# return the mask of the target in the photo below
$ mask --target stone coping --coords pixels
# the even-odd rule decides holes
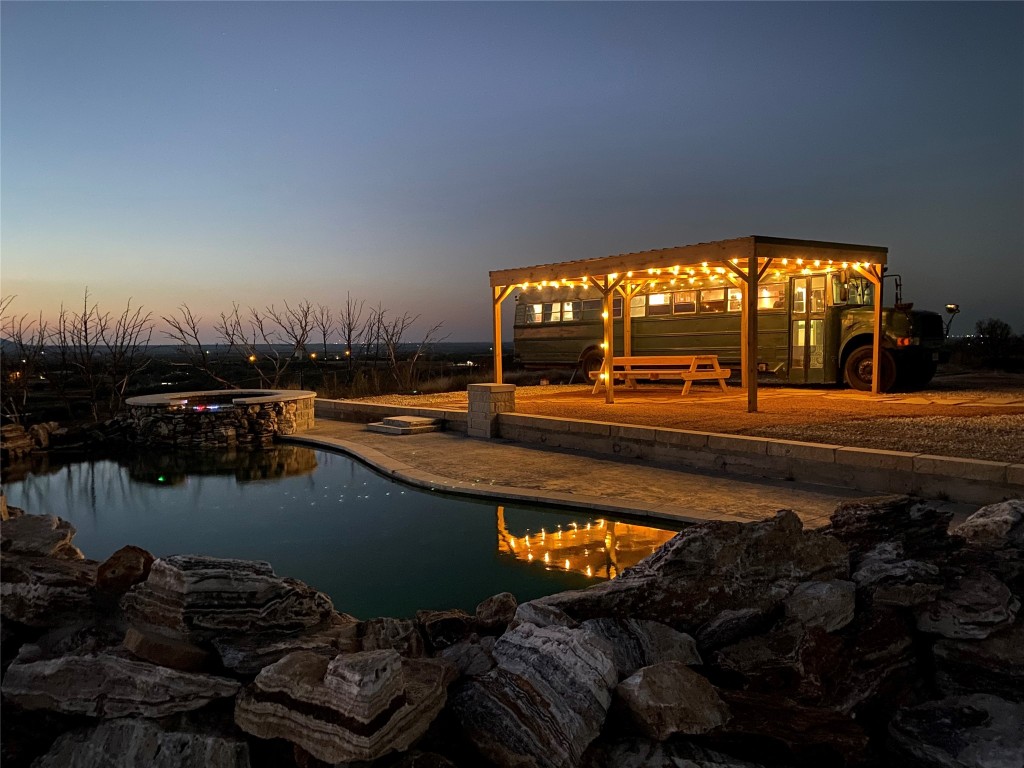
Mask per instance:
[[[711,519],[737,522],[737,517],[730,515],[695,515],[685,507],[667,504],[655,509],[640,502],[618,501],[602,496],[461,481],[441,476],[405,463],[371,447],[354,441],[324,436],[292,435],[280,437],[282,442],[338,451],[357,459],[380,473],[408,485],[430,491],[493,500],[517,501],[560,508],[578,509],[594,513],[605,513],[630,518],[669,521],[677,523],[698,523]],[[809,528],[826,524],[822,521],[805,525]]]
[[[313,399],[316,395],[315,391],[299,390],[262,390],[214,390],[179,392],[172,392],[133,397],[126,400],[127,405],[137,407],[162,407],[172,405],[178,400],[196,397],[218,397],[233,396],[231,402],[236,405],[247,405],[298,400]]]

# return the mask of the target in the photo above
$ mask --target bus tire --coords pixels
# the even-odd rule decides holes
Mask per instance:
[[[861,391],[870,391],[872,387],[873,361],[873,346],[862,346],[853,350],[846,359],[844,366],[844,377],[847,383],[851,388]],[[888,392],[893,386],[896,379],[896,365],[891,353],[883,347],[880,351],[880,392]]]
[[[603,355],[600,349],[590,349],[583,354],[579,364],[579,368],[583,376],[584,382],[590,381],[590,373],[599,370],[603,362]]]

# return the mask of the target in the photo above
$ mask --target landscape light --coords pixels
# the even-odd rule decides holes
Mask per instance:
[[[945,307],[946,312],[950,315],[949,319],[945,325],[945,333],[948,337],[950,328],[954,318],[961,311],[958,303],[948,303]]]

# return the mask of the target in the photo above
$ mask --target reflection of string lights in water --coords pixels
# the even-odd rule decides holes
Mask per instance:
[[[574,522],[558,526],[549,538],[544,527],[537,533],[526,530],[523,536],[515,536],[506,528],[504,506],[497,506],[498,550],[500,554],[528,563],[543,562],[546,567],[582,574],[590,578],[610,579],[619,575],[623,569],[636,564],[674,536],[676,531],[629,523],[601,519],[584,523]]]

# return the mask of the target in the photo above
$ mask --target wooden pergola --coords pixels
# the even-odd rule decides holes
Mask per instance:
[[[757,412],[757,383],[758,283],[771,268],[775,280],[781,276],[826,274],[842,269],[849,269],[867,278],[874,286],[874,331],[872,393],[879,393],[883,278],[888,249],[883,247],[755,236],[603,257],[491,271],[489,275],[493,310],[494,381],[502,384],[502,362],[501,305],[516,290],[538,285],[582,285],[595,288],[603,298],[603,339],[606,402],[614,404],[614,382],[611,369],[614,352],[613,302],[616,294],[623,296],[623,354],[630,355],[630,299],[648,284],[732,285],[742,292],[741,315],[741,365],[742,385],[747,391],[747,412]]]

